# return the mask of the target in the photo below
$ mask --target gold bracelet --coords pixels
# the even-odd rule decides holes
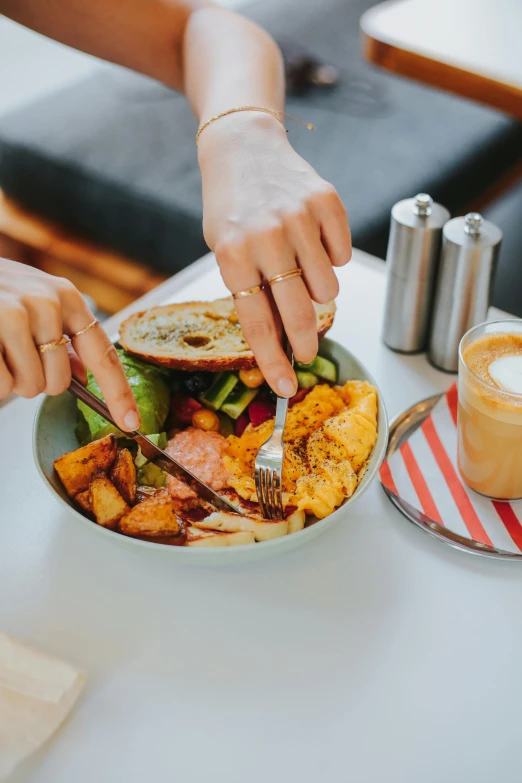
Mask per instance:
[[[210,125],[216,121],[231,114],[239,112],[248,111],[260,112],[267,113],[274,117],[282,124],[283,124],[282,116],[286,117],[291,120],[305,126],[309,130],[315,130],[315,126],[313,124],[304,122],[290,115],[283,111],[277,110],[268,107],[260,106],[246,105],[244,106],[238,106],[216,115],[200,125],[195,138],[196,146],[202,132]]]

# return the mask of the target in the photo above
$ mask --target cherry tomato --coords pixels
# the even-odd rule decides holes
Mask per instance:
[[[248,408],[248,410],[250,421],[255,428],[259,426],[269,419],[275,417],[275,407],[272,403],[262,400],[254,400]]]
[[[236,421],[235,429],[235,433],[237,437],[241,437],[241,436],[250,422],[249,417],[247,413],[242,413]]]
[[[190,397],[188,397],[180,393],[176,393],[173,397],[171,403],[171,412],[174,418],[184,424],[188,424],[192,423],[193,414],[197,411],[202,409],[203,407],[198,401]]]

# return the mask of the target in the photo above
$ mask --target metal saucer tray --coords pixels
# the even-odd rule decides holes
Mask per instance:
[[[400,497],[389,488],[381,484],[390,501],[408,520],[426,533],[444,543],[456,549],[479,556],[504,560],[522,560],[522,554],[506,551],[460,535],[437,522]],[[443,395],[437,394],[413,405],[395,418],[391,424],[386,459],[390,458],[410,437],[431,413],[436,405]]]

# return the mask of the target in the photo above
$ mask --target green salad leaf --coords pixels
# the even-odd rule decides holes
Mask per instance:
[[[140,430],[145,435],[162,432],[169,411],[170,395],[167,371],[149,364],[128,354],[122,349],[116,349],[139,409],[142,422]],[[77,428],[77,435],[80,442],[89,442],[103,437],[110,433],[114,433],[120,438],[123,434],[100,415],[78,400],[79,420]],[[93,376],[89,371],[87,388],[99,398],[104,400],[100,387]]]
[[[85,418],[82,412],[78,409],[78,421],[75,429],[75,433],[78,441],[81,446],[87,445],[91,440],[91,435],[89,427]]]

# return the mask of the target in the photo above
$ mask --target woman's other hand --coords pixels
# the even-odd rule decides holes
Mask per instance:
[[[16,262],[0,259],[0,400],[13,392],[28,399],[43,392],[50,395],[59,395],[68,388],[73,374],[85,383],[86,379],[85,367],[89,368],[98,382],[114,419],[122,430],[133,430],[139,427],[140,421],[138,409],[114,347],[103,329],[98,323],[74,339],[74,347],[69,342],[44,352],[38,351],[38,346],[58,340],[65,334],[72,336],[93,322],[94,318],[81,294],[68,280],[56,277]]]

